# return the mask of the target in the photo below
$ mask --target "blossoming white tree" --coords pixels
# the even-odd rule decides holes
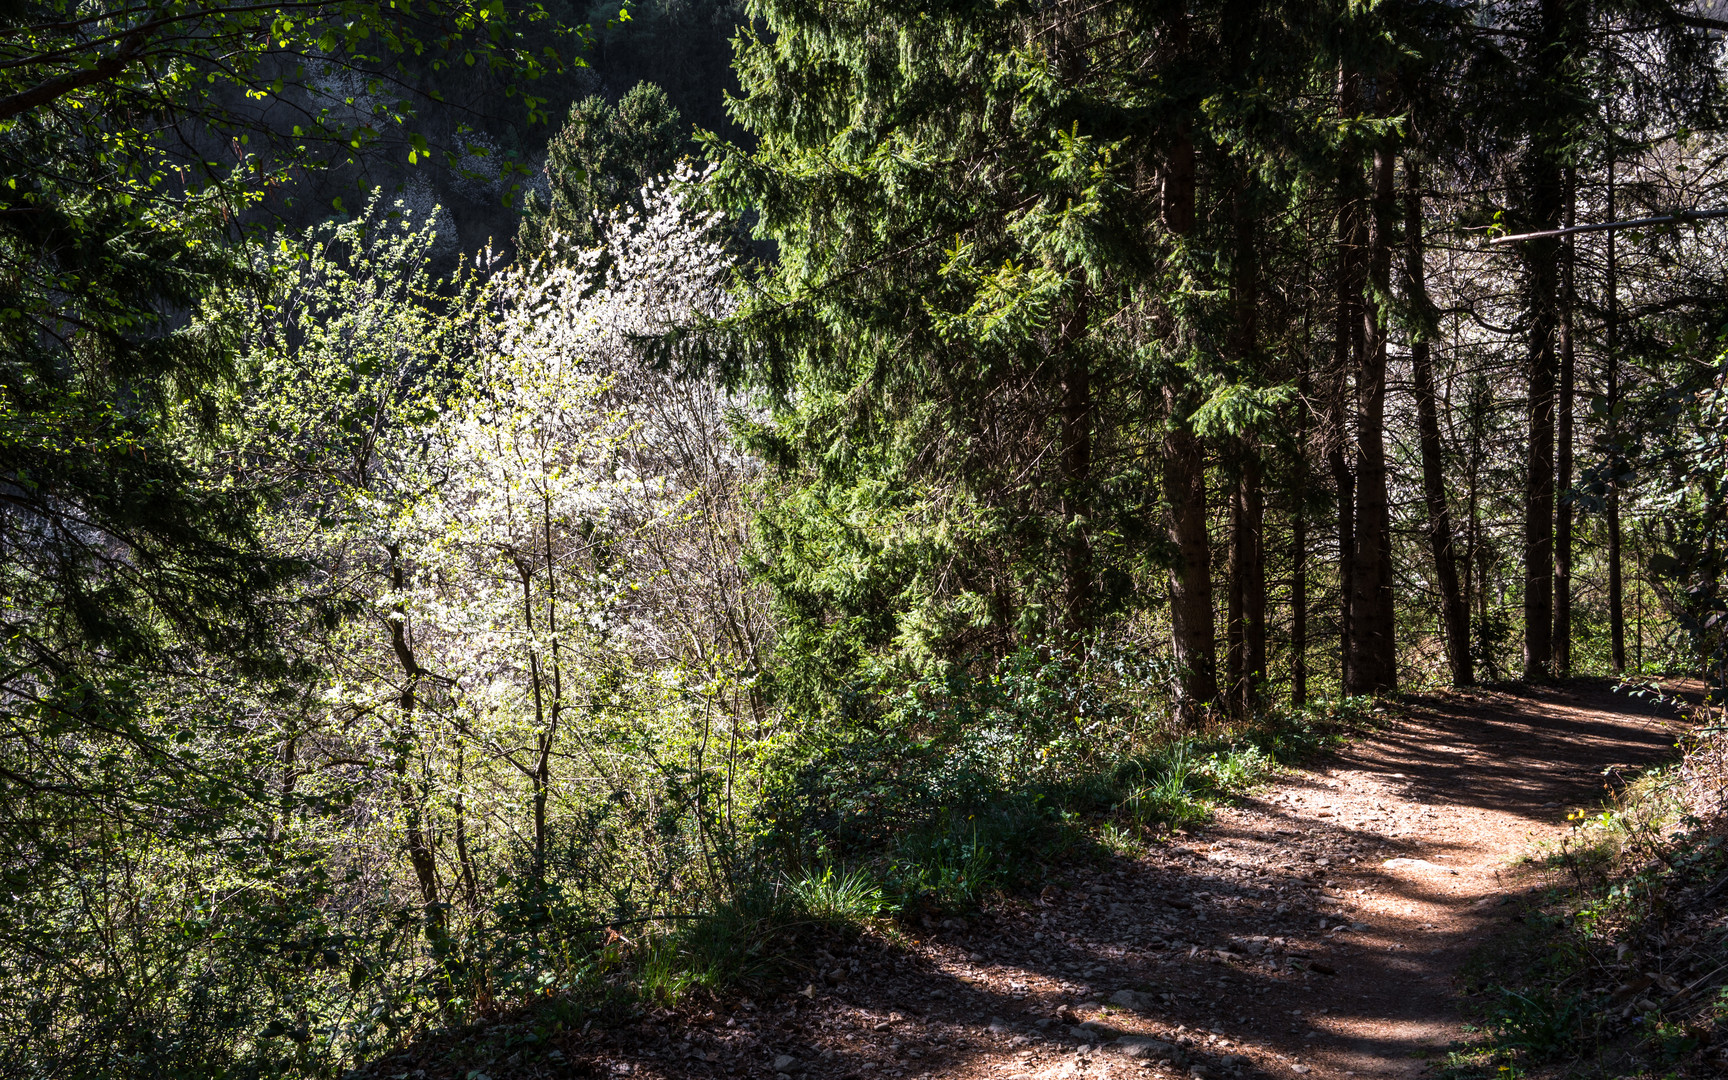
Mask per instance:
[[[527,786],[535,880],[545,875],[549,807],[562,789],[555,762],[579,759],[594,779],[617,780],[616,763],[592,730],[627,683],[645,676],[667,683],[654,667],[679,660],[669,611],[648,599],[676,597],[665,579],[694,572],[682,534],[715,529],[718,487],[735,492],[750,464],[725,447],[725,394],[701,380],[679,380],[652,367],[643,343],[689,322],[724,314],[729,263],[713,216],[689,210],[680,191],[699,178],[687,171],[645,189],[645,212],[615,216],[603,246],[561,265],[515,267],[494,279],[493,319],[484,324],[470,380],[430,428],[404,430],[399,437],[421,447],[420,475],[398,525],[413,576],[389,603],[415,638],[410,680],[434,673],[446,689],[457,728]],[[491,794],[489,812],[508,816],[512,799],[505,784]]]
[[[230,450],[236,477],[280,493],[274,544],[308,562],[306,611],[340,615],[334,626],[311,618],[283,630],[318,669],[300,701],[258,704],[261,738],[276,741],[280,816],[269,842],[342,867],[331,910],[355,921],[418,909],[423,936],[378,938],[398,952],[366,969],[423,972],[426,982],[400,984],[406,1010],[438,1010],[471,993],[457,979],[484,981],[485,964],[456,962],[510,936],[489,930],[523,883],[535,904],[558,902],[577,924],[651,909],[668,892],[715,880],[688,793],[710,790],[700,748],[749,702],[749,670],[765,635],[763,611],[741,569],[755,464],[731,442],[727,415],[741,406],[709,379],[656,366],[652,340],[727,313],[731,263],[714,217],[691,209],[685,195],[702,177],[687,171],[648,186],[640,213],[619,213],[607,228],[605,247],[548,265],[466,273],[452,284],[431,277],[434,225],[409,207],[376,201],[362,219],[283,239],[267,296],[236,289],[211,305],[210,322],[244,329],[246,440]],[[307,1019],[311,1027],[373,1024],[362,1012]],[[516,956],[507,969],[527,979],[543,968]]]

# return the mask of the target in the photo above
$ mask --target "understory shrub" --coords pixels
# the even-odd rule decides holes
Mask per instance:
[[[1728,1069],[1728,933],[1721,917],[1723,892],[1728,889],[1728,767],[1728,728],[1701,713],[1702,721],[1681,739],[1679,760],[1628,780],[1603,807],[1572,810],[1573,833],[1536,865],[1553,875],[1553,883],[1521,912],[1519,929],[1499,943],[1476,980],[1483,999],[1477,1043],[1453,1055],[1452,1072],[1458,1077],[1522,1075],[1525,1070],[1562,1062],[1568,1074],[1718,1076]]]
[[[966,908],[1043,872],[1056,859],[1131,848],[1159,832],[1201,825],[1218,802],[1265,782],[1286,762],[1315,751],[1371,717],[1367,701],[1352,699],[1303,711],[1268,710],[1246,723],[1193,733],[1173,725],[1162,682],[1115,677],[1130,666],[1119,656],[1095,652],[1079,660],[1028,648],[999,662],[955,665],[925,677],[897,682],[885,676],[876,687],[853,694],[849,723],[812,725],[764,775],[757,842],[795,870],[800,896],[827,897],[834,881],[872,882],[884,913]]]

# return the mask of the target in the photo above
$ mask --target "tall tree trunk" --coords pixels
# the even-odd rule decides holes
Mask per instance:
[[[1551,676],[1553,613],[1553,562],[1555,399],[1559,280],[1559,240],[1550,236],[1520,244],[1525,264],[1525,299],[1527,327],[1527,443],[1523,533],[1524,627],[1523,678],[1540,682]],[[1559,226],[1563,199],[1562,148],[1556,117],[1538,116],[1526,153],[1524,170],[1529,228],[1548,231]],[[1533,83],[1545,91],[1561,89],[1568,0],[1541,0],[1541,20],[1532,72]]]
[[[1063,486],[1060,509],[1063,522],[1065,551],[1064,588],[1065,626],[1070,650],[1081,650],[1092,628],[1094,590],[1088,488],[1091,481],[1093,407],[1090,364],[1078,342],[1084,337],[1088,308],[1085,284],[1081,285],[1073,310],[1061,333],[1064,366],[1061,403],[1062,421],[1062,474]]]
[[[1554,534],[1555,556],[1553,629],[1551,646],[1553,676],[1562,680],[1571,677],[1571,583],[1573,571],[1573,507],[1570,491],[1573,481],[1574,457],[1574,352],[1573,319],[1575,274],[1573,237],[1567,236],[1562,243],[1558,335],[1559,357],[1559,391],[1557,425],[1557,496]],[[1563,225],[1570,228],[1575,222],[1576,198],[1576,170],[1568,168],[1565,181]]]
[[[1351,375],[1360,352],[1361,310],[1360,253],[1364,240],[1360,217],[1356,180],[1348,167],[1341,171],[1338,182],[1336,283],[1333,372],[1329,406],[1328,463],[1334,482],[1338,563],[1340,658],[1340,683],[1346,686],[1352,682],[1350,666],[1352,657],[1350,604],[1355,546],[1355,478],[1346,453]],[[1338,79],[1338,110],[1341,117],[1354,116],[1359,102],[1359,74],[1341,64]]]
[[[420,797],[409,776],[409,749],[414,745],[413,722],[418,705],[418,685],[426,673],[418,663],[408,640],[406,612],[397,607],[387,619],[393,653],[402,672],[402,687],[396,700],[401,725],[397,734],[393,767],[399,799],[403,807],[405,844],[421,897],[425,935],[435,950],[442,950],[448,942],[444,909],[439,900],[440,889],[435,858],[424,827]],[[405,575],[398,544],[382,545],[389,559],[389,574],[393,592],[400,597],[405,588]]]
[[[1242,689],[1248,680],[1246,672],[1246,656],[1242,650],[1242,586],[1247,563],[1242,551],[1248,540],[1248,527],[1242,501],[1242,478],[1237,475],[1223,493],[1230,509],[1230,537],[1223,565],[1223,680],[1222,693],[1232,715],[1241,715],[1244,704]]]
[[[1383,143],[1374,154],[1368,260],[1368,287],[1363,296],[1363,329],[1365,344],[1356,375],[1356,527],[1350,598],[1350,653],[1348,694],[1368,694],[1395,691],[1397,678],[1390,550],[1390,508],[1384,444],[1384,415],[1389,314],[1383,310],[1383,302],[1390,294],[1391,239],[1394,204],[1395,150]]]
[[[1555,358],[1553,330],[1551,257],[1530,256],[1533,313],[1529,347],[1526,472],[1523,539],[1524,573],[1523,615],[1525,624],[1524,679],[1535,681],[1546,680],[1550,673],[1552,618],[1552,551]],[[1550,245],[1550,240],[1531,241],[1527,246]]]
[[[533,872],[536,888],[543,888],[546,862],[546,813],[549,776],[549,745],[546,739],[546,696],[540,655],[534,646],[535,630],[532,601],[533,568],[518,556],[517,569],[522,590],[522,609],[524,617],[524,640],[529,643],[528,652],[531,697],[534,706],[536,734],[536,761],[528,773],[531,784],[534,821],[533,848]]]
[[[1643,556],[1643,545],[1635,533],[1633,544],[1634,580],[1633,584],[1634,626],[1634,642],[1633,669],[1640,672],[1644,669],[1643,658],[1643,645],[1645,637],[1644,616],[1644,591],[1643,586],[1645,560]]]
[[[1622,560],[1622,535],[1618,477],[1619,438],[1618,300],[1616,232],[1610,229],[1607,234],[1606,270],[1605,379],[1607,453],[1610,461],[1610,480],[1606,495],[1606,519],[1608,558],[1608,596],[1612,668],[1617,674],[1625,672],[1626,660]],[[1607,169],[1607,218],[1616,220],[1615,163],[1611,155]]]
[[[1262,701],[1266,672],[1266,598],[1263,543],[1264,509],[1262,473],[1255,446],[1243,447],[1244,458],[1231,488],[1231,537],[1228,572],[1227,653],[1227,695],[1233,712],[1243,716]]]
[[[1196,156],[1189,123],[1183,122],[1178,125],[1175,137],[1169,150],[1161,185],[1162,218],[1167,228],[1177,235],[1186,235],[1192,231],[1195,221],[1196,185]]]
[[[1500,681],[1500,673],[1488,636],[1488,586],[1490,569],[1488,548],[1483,539],[1483,525],[1481,517],[1481,491],[1478,474],[1473,472],[1467,497],[1468,505],[1469,564],[1472,570],[1476,603],[1476,625],[1482,646],[1480,653],[1488,669],[1487,674],[1491,681]]]
[[[1302,708],[1308,701],[1307,640],[1307,613],[1306,562],[1308,539],[1305,512],[1299,504],[1291,523],[1290,557],[1291,561],[1290,595],[1291,615],[1290,645],[1291,655],[1290,701],[1293,708]]]
[[[1225,674],[1222,693],[1232,715],[1241,716],[1245,709],[1245,691],[1244,593],[1246,562],[1245,551],[1250,531],[1246,521],[1243,477],[1239,475],[1231,479],[1226,495],[1229,511],[1230,534],[1226,557],[1225,578]]]
[[[1266,591],[1263,544],[1264,510],[1259,446],[1252,436],[1236,440],[1237,469],[1231,495],[1231,540],[1229,564],[1227,633],[1228,647],[1228,694],[1232,710],[1243,716],[1258,703],[1266,673]],[[1236,242],[1232,270],[1232,298],[1234,321],[1231,349],[1241,372],[1258,372],[1258,297],[1259,275],[1256,222],[1251,191],[1242,191],[1236,200]]]
[[[1340,681],[1347,685],[1351,678],[1350,665],[1352,657],[1350,609],[1350,588],[1354,577],[1355,521],[1355,476],[1351,469],[1346,449],[1348,437],[1347,400],[1352,392],[1348,366],[1339,366],[1332,386],[1327,458],[1335,493],[1335,528],[1338,551],[1339,633]],[[1347,362],[1350,352],[1349,337],[1346,333],[1338,350]]]
[[[1310,350],[1304,349],[1296,413],[1296,455],[1292,493],[1290,552],[1290,600],[1291,614],[1290,637],[1291,666],[1290,699],[1292,707],[1301,708],[1308,700],[1307,641],[1307,561],[1308,531],[1307,512],[1309,404],[1312,398],[1312,388],[1308,370]]]
[[[454,841],[463,893],[472,910],[479,910],[478,875],[467,844],[465,789],[465,745],[459,742],[457,746],[455,789],[452,804],[452,813],[454,820]]]
[[[1407,292],[1419,324],[1411,344],[1412,373],[1429,540],[1440,594],[1442,625],[1453,685],[1473,685],[1474,676],[1470,647],[1469,609],[1459,581],[1453,532],[1447,496],[1432,361],[1431,335],[1434,331],[1435,313],[1426,288],[1420,167],[1412,160],[1407,162],[1405,211]]]
[[[1166,439],[1163,457],[1165,491],[1170,507],[1170,538],[1178,556],[1169,578],[1173,647],[1179,671],[1178,710],[1189,723],[1218,699],[1216,645],[1207,514],[1204,457],[1200,442],[1186,426],[1186,416],[1180,415],[1173,394],[1169,394],[1172,428]]]
[[[1241,516],[1245,535],[1239,543],[1243,562],[1244,669],[1242,702],[1245,712],[1263,703],[1267,674],[1267,637],[1266,614],[1267,600],[1264,546],[1264,502],[1261,464],[1257,456],[1248,461],[1240,492]]]
[[[1161,216],[1166,227],[1175,235],[1186,235],[1192,231],[1195,222],[1196,192],[1196,161],[1190,121],[1178,121],[1160,176]],[[1172,51],[1178,55],[1186,54],[1189,43],[1189,20],[1184,4],[1172,20],[1171,31]]]

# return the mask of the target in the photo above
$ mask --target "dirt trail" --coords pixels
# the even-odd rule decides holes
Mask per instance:
[[[1454,984],[1462,963],[1518,910],[1509,900],[1530,885],[1512,868],[1515,858],[1566,833],[1567,810],[1600,802],[1605,768],[1646,766],[1672,752],[1673,722],[1635,699],[1591,687],[1562,690],[1455,693],[1427,699],[1394,724],[1224,813],[1201,834],[1052,886],[1038,899],[931,926],[910,950],[873,941],[823,955],[804,992],[715,1014],[667,1016],[572,1047],[564,1075],[805,1077],[809,1080],[911,1078],[1301,1077],[1305,1078],[1420,1076],[1461,1033]]]

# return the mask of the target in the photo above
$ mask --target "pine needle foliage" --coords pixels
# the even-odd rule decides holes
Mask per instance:
[[[561,238],[565,251],[597,244],[606,218],[620,206],[642,211],[639,191],[646,182],[671,170],[684,142],[680,114],[660,87],[643,81],[612,103],[597,94],[573,103],[564,126],[549,143],[546,173],[549,186],[545,201],[532,200],[518,232],[516,246],[520,258],[556,256],[555,236]]]
[[[743,365],[778,401],[773,420],[753,433],[757,450],[778,470],[763,527],[761,567],[784,607],[786,651],[822,679],[879,655],[915,666],[1047,640],[1069,649],[1116,617],[1162,607],[1164,569],[1180,560],[1165,532],[1171,497],[1166,440],[1248,435],[1276,424],[1292,394],[1256,347],[1233,344],[1246,218],[1271,219],[1336,170],[1337,142],[1312,138],[1338,56],[1340,7],[1278,4],[955,4],[942,7],[761,2],[740,41],[736,121],[760,141],[754,153],[728,152],[713,187],[736,208],[751,208],[779,258],[741,313]],[[1191,183],[1195,153],[1211,171],[1196,208]],[[1353,40],[1373,42],[1378,22],[1365,14]]]

